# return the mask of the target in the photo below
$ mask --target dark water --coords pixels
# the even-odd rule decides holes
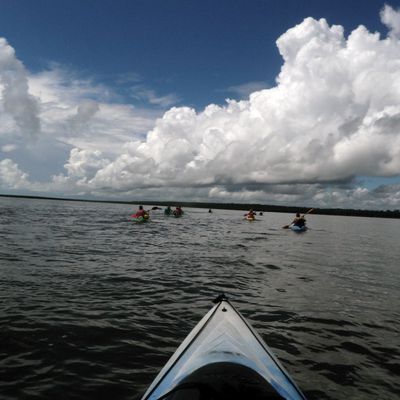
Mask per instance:
[[[223,290],[270,346],[309,399],[398,399],[400,395],[400,296],[399,249],[400,221],[364,218],[308,216],[310,230],[302,235],[279,228],[293,217],[287,214],[266,213],[255,222],[242,221],[242,212],[188,209],[182,219],[164,217],[161,212],[153,213],[151,222],[139,225],[130,221],[131,206],[122,205],[15,199],[0,199],[0,399],[133,399],[141,394],[184,337],[212,305],[211,300]]]

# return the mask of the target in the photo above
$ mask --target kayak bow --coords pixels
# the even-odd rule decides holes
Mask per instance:
[[[293,224],[292,223],[289,227],[292,231],[297,232],[304,232],[308,229],[306,225],[300,226]]]
[[[305,400],[305,397],[263,340],[231,303],[222,295],[217,299],[218,303],[207,313],[189,334],[157,376],[144,395],[142,400],[170,400],[177,399],[184,400],[213,399],[213,400],[238,398],[247,399],[270,399]]]

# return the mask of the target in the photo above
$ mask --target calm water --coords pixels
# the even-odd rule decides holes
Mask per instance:
[[[142,393],[184,337],[212,305],[211,300],[223,290],[270,346],[309,399],[398,399],[400,395],[400,295],[399,251],[400,220],[391,220],[311,215],[307,218],[310,230],[301,234],[281,229],[293,216],[288,214],[265,213],[258,221],[250,223],[242,220],[243,212],[188,209],[182,219],[167,218],[159,211],[153,213],[151,223],[134,225],[129,218],[133,208],[125,205],[14,199],[2,199],[0,205],[0,399],[134,399]]]

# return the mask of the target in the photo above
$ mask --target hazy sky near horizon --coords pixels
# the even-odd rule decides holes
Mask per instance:
[[[400,209],[400,1],[306,1],[238,0],[200,1],[156,0],[144,1],[112,0],[73,2],[54,0],[1,0],[0,5],[0,193],[95,197],[105,199],[145,199],[232,202],[253,202],[270,204],[389,209]]]

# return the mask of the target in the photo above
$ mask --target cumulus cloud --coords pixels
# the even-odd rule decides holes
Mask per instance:
[[[91,176],[95,174],[98,170],[103,168],[109,164],[109,160],[103,157],[102,153],[98,150],[94,151],[90,150],[80,150],[75,148],[70,151],[70,157],[68,161],[65,165],[66,170],[68,171],[68,175],[73,178],[84,179],[90,179]]]
[[[1,186],[8,189],[29,188],[30,185],[28,181],[28,175],[19,169],[17,164],[10,159],[4,159],[0,161],[0,182]]]
[[[18,92],[24,94],[23,106],[40,97],[40,121],[43,133],[71,146],[69,159],[64,162],[65,174],[55,174],[47,187],[103,195],[114,193],[130,196],[167,198],[171,196],[195,200],[246,201],[269,202],[285,204],[302,204],[379,207],[389,204],[394,207],[400,204],[397,187],[392,185],[374,191],[355,184],[357,176],[400,176],[400,13],[386,5],[381,12],[381,19],[390,31],[385,38],[361,25],[346,36],[342,26],[329,24],[325,19],[308,18],[283,34],[276,42],[283,61],[275,86],[266,88],[256,83],[230,90],[248,94],[245,100],[228,99],[225,105],[211,104],[201,111],[188,107],[173,107],[162,115],[122,103],[110,89],[87,80],[79,79],[57,67],[29,77],[30,94],[20,88]],[[176,104],[177,98],[173,96],[160,96],[136,83],[136,96],[163,107]],[[14,71],[27,75],[10,47],[4,41],[2,53],[7,54]],[[20,183],[27,179],[15,164],[6,164],[22,177]],[[3,105],[7,100],[7,82],[3,79]],[[32,116],[37,116],[37,109],[26,107]],[[17,121],[16,115],[3,108]]]
[[[392,36],[399,38],[400,34],[400,15],[399,11],[394,9],[390,6],[385,4],[384,8],[380,11],[381,21],[390,29],[389,34]]]
[[[147,185],[199,186],[204,185],[219,187],[235,184],[256,183],[266,185],[274,184],[351,182],[356,175],[391,176],[400,174],[400,133],[399,129],[400,107],[400,42],[395,38],[381,39],[377,33],[370,33],[361,25],[346,38],[342,26],[330,26],[325,19],[306,18],[302,23],[289,30],[276,41],[284,62],[275,87],[252,93],[247,101],[228,100],[225,106],[210,105],[200,112],[186,107],[172,108],[162,116],[142,143],[132,143],[125,152],[93,178],[92,184],[102,186],[108,184],[140,185],[140,181],[145,181]],[[135,174],[140,165],[147,167],[139,174]]]
[[[240,99],[244,99],[248,97],[251,93],[265,89],[266,89],[271,86],[266,83],[268,82],[260,81],[253,81],[249,82],[234,86],[230,86],[227,90],[236,96],[239,96]]]
[[[39,110],[39,105],[36,98],[29,93],[28,78],[28,74],[24,66],[17,58],[14,50],[8,43],[6,39],[0,37],[0,70],[1,112],[12,117],[20,134],[26,136],[34,136],[40,132],[40,121],[38,116]]]

